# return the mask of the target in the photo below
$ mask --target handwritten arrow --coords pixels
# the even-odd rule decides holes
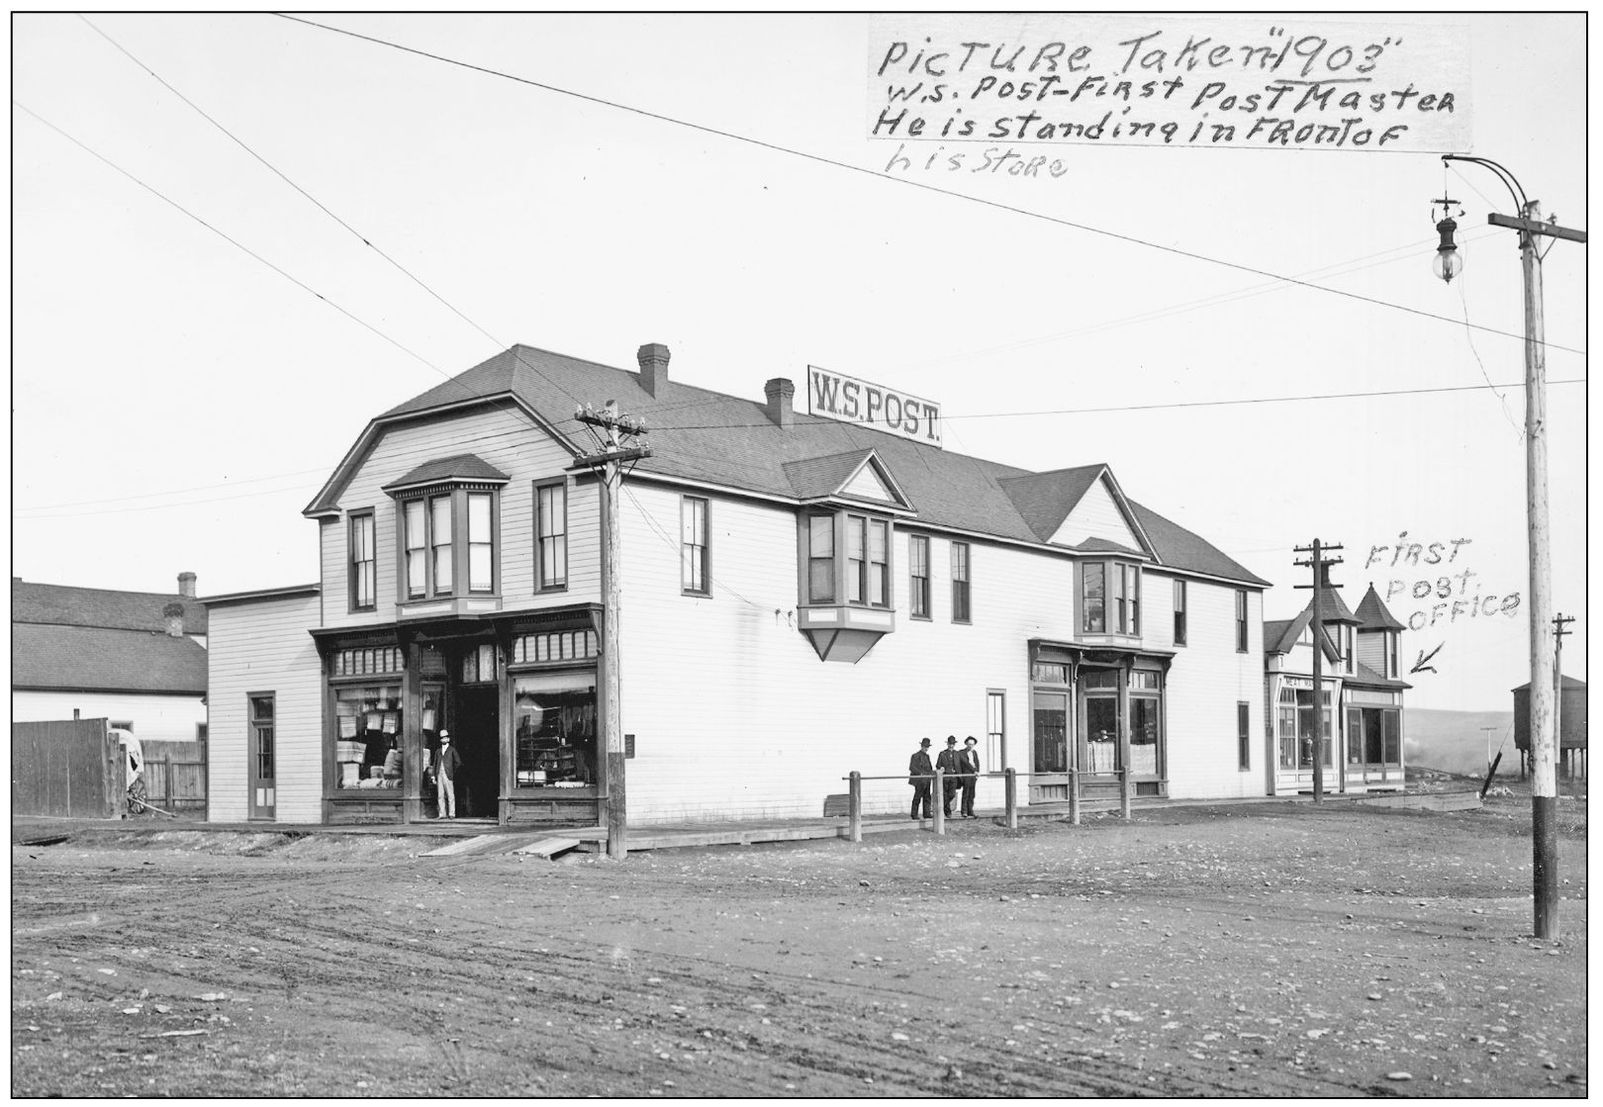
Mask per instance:
[[[1437,672],[1435,667],[1427,664],[1443,647],[1446,643],[1441,643],[1428,654],[1421,651],[1410,672],[1417,673],[1424,671]]]

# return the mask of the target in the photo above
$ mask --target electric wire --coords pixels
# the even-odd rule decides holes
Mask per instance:
[[[858,166],[820,155],[569,89],[391,41],[282,12],[276,13],[279,18],[446,64],[714,136],[748,144],[774,152],[828,166],[881,181],[887,181],[1103,237],[1325,293],[1458,326],[1461,322],[1453,317],[1277,274],[1260,268],[1142,239],[1136,236],[1101,228]],[[1525,336],[1483,325],[1470,324],[1476,329],[1524,341]],[[1546,342],[1547,348],[1585,355],[1583,350]]]
[[[656,521],[649,511],[642,505],[629,488],[620,482],[620,487],[652,530],[678,555],[682,554],[681,544],[673,539]],[[771,611],[781,610],[757,603],[715,576],[708,567],[707,574],[709,581],[755,609],[767,613]]]
[[[13,98],[12,105],[151,194],[341,314],[407,355],[443,375],[444,371],[422,356],[324,295],[196,214],[26,106]]]

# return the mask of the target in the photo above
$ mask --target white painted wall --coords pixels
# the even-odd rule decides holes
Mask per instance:
[[[307,596],[220,605],[209,609],[209,804],[208,819],[214,822],[239,822],[248,819],[248,694],[274,692],[276,720],[276,816],[278,823],[316,823],[322,820],[322,686],[319,659],[309,630],[318,624],[318,597]]]
[[[500,525],[496,548],[501,570],[501,610],[536,609],[577,602],[600,602],[599,534],[594,524],[598,510],[598,488],[594,482],[569,483],[569,558],[567,590],[535,595],[534,483],[562,476],[572,457],[518,409],[502,408],[436,421],[404,425],[384,431],[338,499],[342,514],[372,508],[375,514],[376,610],[356,613],[349,612],[348,558],[349,526],[347,515],[320,527],[324,626],[347,627],[394,623],[397,618],[399,529],[395,502],[381,489],[424,462],[465,453],[473,453],[511,479],[500,491]]]
[[[1141,545],[1119,509],[1105,479],[1098,479],[1088,490],[1065,519],[1051,540],[1055,544],[1074,545],[1093,537],[1116,542],[1128,548],[1139,550]]]
[[[111,693],[85,693],[61,691],[21,691],[11,694],[12,721],[71,720],[75,709],[83,719],[103,717],[113,721],[132,721],[135,735],[144,740],[181,741],[192,742],[197,739],[197,724],[207,722],[207,710],[200,695],[146,695]]]
[[[713,581],[711,598],[681,595],[677,543],[681,493],[636,482],[623,499],[623,731],[637,734],[637,757],[628,763],[630,821],[669,821],[737,817],[817,816],[825,795],[845,791],[848,771],[896,779],[865,784],[865,807],[871,811],[905,810],[911,798],[905,768],[922,735],[942,748],[946,734],[975,735],[984,750],[986,691],[1005,690],[1009,760],[1021,772],[1032,768],[1027,639],[1074,640],[1072,561],[1008,547],[971,542],[971,625],[951,622],[950,541],[931,538],[932,620],[908,618],[907,529],[896,530],[894,588],[897,627],[855,666],[821,661],[792,621],[797,601],[796,516],[785,508],[714,497],[709,511]],[[1172,794],[1218,796],[1263,794],[1262,766],[1237,770],[1235,704],[1248,701],[1255,735],[1263,733],[1260,594],[1249,591],[1250,652],[1235,653],[1234,589],[1192,582],[1189,640],[1171,673],[1169,734]],[[1166,580],[1163,603],[1144,624],[1164,628],[1154,644],[1173,636]],[[1001,781],[983,782],[979,802],[990,807],[1001,803]]]

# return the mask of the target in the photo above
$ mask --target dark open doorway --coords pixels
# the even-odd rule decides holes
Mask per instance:
[[[500,740],[498,703],[500,690],[494,685],[463,686],[458,689],[455,717],[450,728],[453,741],[462,760],[456,791],[457,813],[459,817],[498,817]]]

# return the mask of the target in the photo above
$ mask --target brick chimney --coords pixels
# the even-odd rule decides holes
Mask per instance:
[[[791,380],[784,378],[772,378],[765,383],[765,394],[767,399],[766,412],[771,420],[777,425],[783,428],[790,428],[794,423],[793,402],[795,386]]]
[[[652,397],[660,397],[668,382],[669,349],[661,343],[651,343],[640,346],[637,352],[641,385]]]
[[[194,572],[186,571],[178,574],[178,590],[179,594],[189,598],[195,598],[197,577]]]
[[[174,602],[166,605],[163,610],[163,615],[166,622],[166,632],[168,636],[176,638],[184,637],[184,605]]]

